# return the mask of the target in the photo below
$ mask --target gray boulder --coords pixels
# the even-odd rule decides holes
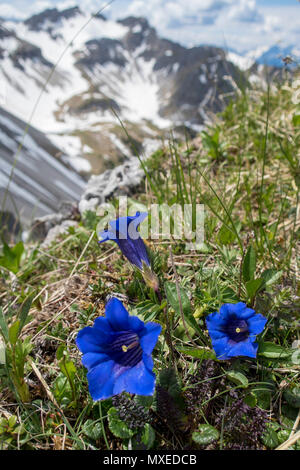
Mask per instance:
[[[137,157],[132,157],[125,162],[125,163],[114,168],[110,169],[99,175],[93,175],[88,182],[86,189],[83,194],[79,203],[79,211],[82,216],[87,210],[96,211],[99,206],[113,197],[126,195],[128,196],[132,194],[142,182],[145,176],[144,172]]]

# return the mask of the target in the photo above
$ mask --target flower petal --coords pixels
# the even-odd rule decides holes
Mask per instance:
[[[141,212],[137,211],[135,216],[132,217],[133,220],[129,224],[135,227],[135,230],[137,230],[140,224],[148,217],[148,213],[146,212]]]
[[[119,239],[119,237],[116,241],[123,254],[129,261],[140,269],[142,269],[142,259],[136,245],[137,240],[131,240],[130,238],[126,239]]]
[[[226,332],[224,331],[214,329],[210,328],[208,328],[209,334],[212,340],[215,340],[223,338],[228,336]]]
[[[97,329],[101,330],[101,332],[108,334],[114,334],[114,331],[111,326],[107,318],[103,317],[97,317],[94,322],[94,327]]]
[[[133,241],[135,248],[135,251],[139,258],[145,262],[147,266],[150,266],[150,263],[146,246],[142,238],[139,236],[138,238]]]
[[[251,335],[256,335],[262,332],[264,328],[267,321],[267,318],[260,314],[256,314],[247,320],[249,331]]]
[[[229,341],[227,336],[223,337],[225,338],[216,339],[212,341],[212,344],[217,358],[221,360],[226,360],[230,358],[230,356],[228,356],[229,346]]]
[[[143,360],[146,368],[150,371],[154,370],[153,369],[154,364],[151,355],[145,354],[143,354]]]
[[[153,395],[155,387],[155,374],[146,367],[142,359],[135,367],[129,368],[119,375],[116,379],[113,391],[114,391],[114,394],[118,394],[124,391],[135,394],[148,396],[149,395]]]
[[[136,212],[136,216],[130,218],[132,219],[130,222],[128,226],[128,235],[132,240],[136,240],[139,238],[141,239],[138,229],[139,226],[148,215],[149,214],[145,213]]]
[[[231,308],[232,304],[226,303],[228,304],[223,304],[220,308],[220,316],[225,320],[231,313]]]
[[[109,222],[110,227],[112,232],[117,234],[117,238],[124,239],[128,239],[128,227],[133,220],[134,218],[135,217],[123,216]]]
[[[254,315],[255,315],[255,311],[252,309],[248,308],[246,304],[242,302],[239,302],[235,304],[229,304],[231,305],[230,309],[230,313],[234,313],[238,318],[246,320],[247,319]]]
[[[117,240],[117,236],[116,233],[110,230],[104,230],[106,231],[99,232],[98,235],[99,240],[98,243],[102,243],[105,242],[109,240],[115,241]]]
[[[114,331],[125,331],[129,329],[129,315],[127,311],[120,300],[114,297],[108,301],[106,305],[105,312],[106,317],[109,321],[110,325]]]
[[[111,342],[111,335],[105,332],[95,328],[91,327],[86,327],[79,331],[76,339],[76,343],[80,351],[83,353],[93,352],[98,353],[104,352],[104,349],[107,343]]]
[[[143,267],[142,260],[149,266],[150,266],[147,250],[138,230],[137,230],[140,223],[146,218],[148,214],[137,212],[135,216],[121,217],[110,222],[110,229],[101,232],[97,235],[100,239],[99,244],[108,240],[112,240],[117,243],[123,254],[129,261],[140,269]]]
[[[89,390],[92,397],[94,401],[102,400],[111,397],[113,394],[113,390],[115,377],[113,376],[114,361],[108,361],[104,362],[93,368],[88,372],[87,377],[89,385]]]
[[[137,316],[133,316],[129,315],[128,319],[129,325],[130,330],[132,330],[137,333],[141,331],[144,327],[144,322],[140,320]]]
[[[159,334],[161,333],[162,327],[158,323],[152,322],[150,322],[146,324],[143,330],[139,333],[140,343],[144,353],[147,354],[151,354],[157,342]]]
[[[236,343],[229,341],[230,347],[228,354],[231,357],[241,356],[245,356],[253,358],[256,358],[258,346],[256,343],[251,342],[250,338],[247,339],[247,340]]]
[[[138,227],[142,221],[149,215],[145,212],[141,214],[138,210],[135,215],[136,216],[128,216],[120,217],[117,219],[109,222],[113,232],[118,232],[120,233],[120,237],[123,237],[128,238],[128,233],[129,233],[133,232],[137,232]],[[134,240],[134,236],[133,233],[132,233],[132,237]],[[128,227],[131,226],[131,228]]]
[[[104,353],[100,353],[88,352],[89,353],[85,353],[82,357],[82,364],[89,370],[93,368],[101,363],[109,360],[109,359],[108,355]]]
[[[217,312],[216,312],[209,314],[206,318],[206,324],[209,331],[214,330],[222,330],[222,328],[225,324],[226,322],[223,316]]]

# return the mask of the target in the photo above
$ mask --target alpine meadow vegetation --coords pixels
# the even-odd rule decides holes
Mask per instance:
[[[120,213],[116,220],[111,220],[104,231],[98,231],[101,215],[87,211],[76,225],[60,236],[45,250],[39,242],[3,242],[0,257],[0,379],[0,449],[150,450],[247,450],[300,449],[299,231],[299,190],[300,184],[299,143],[300,104],[293,101],[293,79],[288,75],[279,83],[272,81],[266,89],[255,86],[237,90],[235,96],[228,97],[224,111],[213,117],[211,124],[193,140],[179,141],[172,137],[147,160],[142,160],[145,177],[142,187],[129,198],[130,205],[148,207],[152,204],[205,205],[204,242],[193,251],[180,239],[143,239],[138,224],[150,224],[151,215],[138,210],[135,216]],[[112,203],[118,212],[118,200],[113,198]]]

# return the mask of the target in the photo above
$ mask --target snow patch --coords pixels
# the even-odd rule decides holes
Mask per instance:
[[[139,24],[138,24],[134,26],[131,31],[132,33],[137,34],[141,32],[142,32],[142,26]]]

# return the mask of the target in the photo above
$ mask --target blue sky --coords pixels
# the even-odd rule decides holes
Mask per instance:
[[[206,43],[227,47],[242,51],[275,44],[294,45],[300,44],[300,2],[295,0],[140,0],[115,0],[112,5],[103,11],[106,16],[114,19],[121,18],[129,15],[146,16],[152,25],[156,27],[161,35],[190,46]],[[103,0],[39,0],[35,1],[25,0],[0,0],[0,16],[23,19],[46,8],[56,7],[62,9],[76,4],[84,11],[95,12],[107,3]]]
[[[256,2],[258,6],[267,6],[271,7],[278,6],[291,6],[295,5],[298,1],[299,0],[257,0],[257,2]]]

